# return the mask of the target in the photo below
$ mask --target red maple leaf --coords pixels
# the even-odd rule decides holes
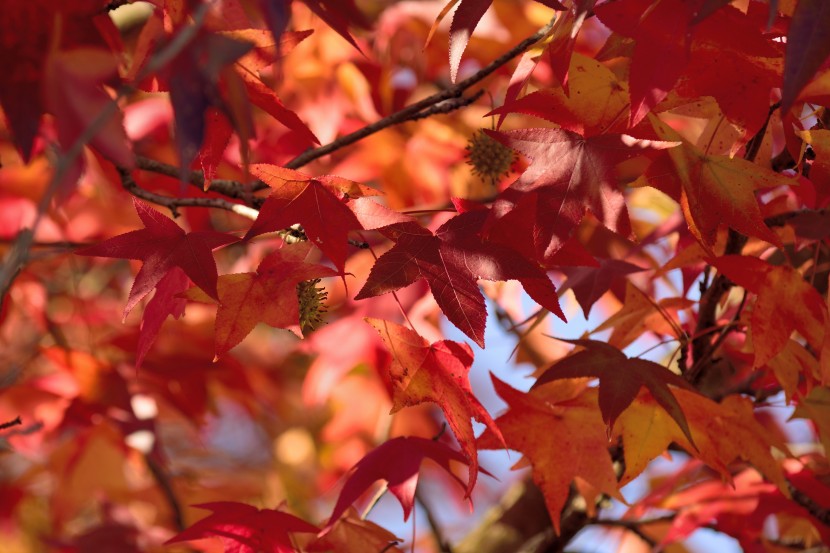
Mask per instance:
[[[468,486],[450,470],[450,460],[465,464],[469,464],[463,454],[438,441],[417,437],[398,437],[387,441],[364,456],[350,471],[324,532],[328,531],[346,510],[351,505],[377,480],[385,480],[389,491],[399,500],[404,512],[405,522],[413,510],[415,493],[418,482],[420,465],[428,457],[446,471],[465,490]]]
[[[676,91],[681,97],[694,98],[704,96],[712,96],[729,121],[742,131],[742,141],[747,140],[761,128],[765,121],[769,110],[771,89],[780,86],[781,72],[780,67],[781,47],[762,33],[765,16],[759,9],[746,14],[731,6],[721,9],[694,27],[689,62],[677,84]]]
[[[800,0],[795,9],[788,33],[782,91],[782,112],[788,111],[795,101],[798,95],[830,56],[830,42],[827,35],[827,23],[830,18],[830,4],[821,0]]]
[[[585,267],[563,266],[558,269],[568,278],[560,287],[560,294],[570,289],[573,290],[575,296],[587,319],[593,305],[609,290],[615,291],[624,288],[627,275],[647,270],[644,268],[620,259],[599,259],[596,267],[589,266]],[[557,254],[556,258],[563,258],[561,249]]]
[[[757,295],[753,310],[750,316],[750,329],[754,347],[754,366],[760,366],[775,357],[786,345],[793,331],[797,330],[813,348],[820,351],[823,345],[827,352],[828,334],[827,326],[830,316],[820,293],[796,270],[787,266],[774,266],[760,259],[748,256],[728,255],[715,260],[711,263],[732,281]],[[821,352],[822,367],[830,376],[830,360]]]
[[[300,309],[296,288],[297,284],[303,281],[336,275],[335,271],[326,266],[311,264],[304,261],[310,250],[311,245],[306,242],[278,249],[262,259],[255,272],[228,274],[219,277],[217,286],[219,305],[216,316],[216,359],[241,342],[254,328],[258,323],[263,322],[275,328],[284,328],[299,325]],[[188,291],[187,298],[198,301],[208,301],[197,291]]]
[[[453,16],[450,32],[450,50],[449,57],[451,76],[451,80],[455,83],[462,55],[476,26],[492,3],[492,0],[461,0]],[[557,10],[565,10],[566,8],[556,0],[536,0],[540,3]],[[437,19],[433,27],[434,29],[441,20],[459,0],[450,0]]]
[[[608,427],[609,433],[616,419],[634,400],[642,387],[646,387],[660,406],[675,420],[691,443],[694,443],[682,409],[667,385],[695,391],[687,381],[673,373],[664,366],[644,359],[630,358],[614,347],[602,342],[591,340],[563,340],[586,349],[564,358],[547,369],[535,383],[534,388],[562,378],[581,378],[585,377],[600,378],[598,401],[604,421]]]
[[[546,260],[558,250],[584,216],[587,208],[608,228],[624,236],[631,234],[630,222],[620,184],[637,178],[638,174],[620,175],[617,167],[621,162],[640,156],[651,156],[678,143],[643,140],[622,134],[610,134],[588,137],[563,129],[536,128],[515,130],[503,133],[485,130],[493,138],[531,158],[531,163],[519,179],[500,194],[493,208],[494,220],[489,230],[490,234],[498,233],[512,242],[532,241],[535,245],[540,259]]]
[[[397,242],[395,246],[381,256],[374,265],[366,283],[355,299],[362,299],[394,291],[425,278],[436,301],[449,320],[480,346],[484,348],[484,334],[486,315],[485,301],[477,285],[477,279],[495,280],[519,280],[529,295],[543,307],[565,320],[554,286],[543,270],[506,246],[481,240],[477,234],[490,214],[485,208],[456,215],[433,233],[414,222],[392,225],[381,232]]]
[[[572,489],[572,482],[577,476],[597,490],[622,500],[608,447],[608,439],[598,412],[595,398],[592,394],[564,397],[553,383],[524,393],[514,389],[491,374],[495,390],[510,407],[496,421],[509,448],[521,452],[532,466],[532,478],[542,491],[555,531],[560,532],[560,515]],[[499,449],[503,447],[500,440],[488,428],[478,439],[477,444],[480,449]],[[525,466],[526,462],[513,467]]]
[[[118,32],[104,9],[102,0],[72,0],[58,4],[47,0],[5,2],[0,17],[0,49],[4,53],[0,58],[0,103],[14,135],[14,141],[25,160],[29,160],[45,104],[53,104],[48,109],[54,109],[56,101],[62,111],[84,111],[105,92],[92,92],[88,87],[89,81],[96,81],[93,75],[84,72],[90,68],[70,67],[76,55],[71,49],[82,47],[94,49],[96,58],[108,56],[114,65],[115,57],[109,53],[105,35],[117,36]],[[73,77],[72,81],[57,86],[64,91],[60,98],[55,98],[54,81],[47,83],[47,61],[50,56]],[[74,126],[74,120],[64,120],[61,113],[55,113],[64,140],[69,133],[66,125]],[[123,137],[121,144],[107,144],[112,149],[125,148]],[[56,35],[55,21],[60,21],[61,34]],[[70,142],[77,138],[75,134],[70,137]],[[53,79],[56,75],[53,67],[51,72]],[[72,145],[64,143],[65,149]],[[93,86],[101,85],[99,80]]]
[[[293,553],[299,550],[292,544],[291,533],[317,533],[319,529],[296,516],[276,510],[266,509],[261,510],[246,504],[234,502],[212,502],[195,505],[193,507],[210,510],[212,514],[194,524],[166,542],[166,544],[209,538],[218,538],[222,540],[226,553]]]
[[[136,277],[125,308],[125,317],[140,300],[156,287],[165,275],[175,267],[180,267],[192,281],[214,299],[218,298],[217,285],[217,270],[212,250],[238,240],[234,237],[223,233],[208,231],[186,232],[171,220],[140,200],[134,199],[134,206],[146,228],[119,235],[96,245],[76,250],[79,255],[141,260],[143,264]]]
[[[245,236],[245,241],[260,234],[281,230],[299,223],[309,239],[327,255],[342,272],[344,267],[348,249],[347,235],[352,230],[376,228],[365,222],[370,220],[380,226],[407,219],[373,202],[374,209],[370,211],[368,204],[360,203],[360,207],[367,212],[359,218],[346,204],[351,198],[378,194],[375,190],[352,181],[334,176],[325,176],[314,178],[299,172],[273,165],[257,164],[250,167],[251,174],[261,179],[274,190],[264,203],[256,220]],[[377,210],[383,211],[389,216],[389,220],[383,221]]]
[[[164,322],[170,314],[177,319],[183,315],[187,303],[185,299],[177,296],[188,288],[189,280],[181,268],[174,267],[157,283],[155,295],[147,304],[143,312],[136,349],[136,359],[135,363],[136,371],[140,368],[146,355],[156,338]]]
[[[652,0],[628,0],[620,2],[607,3],[595,8],[595,13],[602,23],[619,34],[634,39],[636,43],[632,59],[630,79],[631,101],[631,125],[635,125],[655,106],[666,97],[682,73],[690,57],[691,25],[696,12],[696,3],[679,0],[656,1]]]
[[[469,382],[469,372],[474,358],[472,350],[467,344],[444,340],[431,344],[413,330],[384,320],[367,318],[366,322],[377,330],[393,357],[390,372],[395,388],[393,398],[393,414],[403,407],[428,402],[437,403],[441,408],[449,425],[470,461],[470,475],[467,493],[470,494],[475,484],[478,470],[478,463],[474,432],[470,419],[473,418],[484,424],[499,438],[501,433],[490,416],[472,392]]]

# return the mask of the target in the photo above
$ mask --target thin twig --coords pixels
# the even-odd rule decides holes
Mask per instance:
[[[180,503],[175,493],[170,477],[161,465],[153,458],[151,454],[145,454],[144,458],[147,466],[165,498],[172,513],[173,523],[178,532],[182,532],[186,527],[184,520],[183,511]]]
[[[830,509],[823,507],[817,503],[809,496],[794,486],[792,482],[787,479],[787,486],[793,501],[794,501],[803,507],[814,517],[819,521],[826,526],[830,526]]]
[[[2,423],[0,423],[0,430],[5,430],[12,427],[19,425],[22,425],[22,421],[20,416],[19,416],[14,419],[10,421]]]
[[[653,521],[646,520],[642,521],[636,521],[621,519],[606,519],[593,521],[589,524],[622,528],[631,532],[641,539],[645,543],[652,548],[656,547],[658,542],[643,531],[642,526],[651,523],[666,521],[662,517]],[[669,521],[673,519],[673,514],[670,517],[666,517]]]
[[[437,519],[431,509],[429,505],[424,498],[420,488],[416,488],[415,495],[415,499],[420,505],[426,515],[427,520],[439,549],[443,553],[453,553],[453,550],[449,543],[445,538]]]
[[[265,199],[253,196],[252,192],[269,187],[263,181],[257,181],[249,185],[237,181],[221,179],[212,179],[207,190],[219,193],[230,198],[240,200],[251,207],[260,208]],[[136,156],[136,168],[164,175],[176,179],[181,179],[181,168],[176,166],[142,156]],[[185,175],[188,183],[202,190],[206,187],[204,175],[201,171],[186,171]]]
[[[692,341],[693,366],[683,374],[692,385],[699,383],[704,374],[706,365],[698,360],[708,359],[714,352],[706,330],[716,325],[716,316],[720,298],[732,288],[733,284],[723,273],[719,273],[712,280],[710,285],[701,296],[699,302],[698,319],[694,334],[697,338]],[[724,254],[739,254],[748,240],[746,236],[730,229]]]
[[[514,58],[545,37],[552,27],[554,18],[547,25],[468,78],[377,121],[349,134],[343,136],[325,145],[307,150],[287,163],[285,168],[296,169],[302,167],[310,162],[356,142],[391,126],[416,119],[424,111],[440,105],[445,102],[458,99],[463,97],[463,92],[487,77]],[[451,102],[446,108],[450,111],[449,106],[462,107]]]
[[[464,96],[444,101],[416,114],[409,119],[409,121],[414,121],[427,118],[434,115],[441,114],[447,114],[457,110],[463,107],[467,107],[473,103],[484,94],[484,90],[480,90],[469,96]]]
[[[740,318],[747,299],[747,291],[744,290],[741,300],[731,321],[722,327],[716,339],[702,355],[700,358],[695,358],[694,364],[689,370],[692,376],[701,370],[702,365],[707,362],[723,343],[731,332],[735,330],[739,327],[738,322]],[[708,333],[704,332],[702,335]]]
[[[400,542],[396,541],[391,541],[381,550],[377,553],[386,553],[400,544]]]

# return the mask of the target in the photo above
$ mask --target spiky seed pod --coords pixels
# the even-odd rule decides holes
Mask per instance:
[[[467,163],[471,165],[473,173],[483,180],[488,181],[494,186],[502,176],[508,173],[515,158],[513,150],[505,146],[479,129],[474,133],[466,147],[467,153]]]
[[[297,284],[297,293],[299,304],[299,321],[303,335],[306,336],[321,326],[323,322],[322,317],[327,310],[324,302],[328,296],[327,292],[323,287],[317,286],[321,279],[315,279],[304,281]]]

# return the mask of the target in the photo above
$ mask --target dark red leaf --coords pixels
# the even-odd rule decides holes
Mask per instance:
[[[787,112],[797,99],[798,95],[830,55],[830,4],[825,0],[800,0],[795,9],[788,33],[782,91],[782,112]]]
[[[292,544],[291,533],[317,533],[320,529],[295,516],[277,510],[265,509],[261,510],[249,505],[235,502],[213,502],[195,505],[194,507],[209,510],[212,514],[194,524],[167,541],[166,544],[209,538],[218,538],[222,540],[226,553],[292,553],[300,551]]]
[[[688,382],[662,365],[646,360],[628,357],[616,348],[605,343],[592,340],[563,340],[586,349],[568,356],[549,367],[535,383],[534,388],[561,378],[581,378],[588,377],[599,378],[599,405],[604,420],[610,431],[619,415],[633,402],[642,387],[646,387],[660,406],[675,420],[691,443],[694,444],[685,416],[678,402],[667,385],[694,391]]]
[[[77,250],[77,254],[82,255],[140,260],[144,262],[135,279],[125,310],[125,315],[145,296],[175,267],[181,268],[188,277],[207,294],[217,299],[217,269],[211,250],[238,241],[235,237],[221,233],[209,231],[187,233],[174,222],[143,202],[134,198],[134,206],[146,228],[120,235],[95,245]]]
[[[390,226],[383,232],[396,242],[395,246],[380,257],[371,270],[368,280],[355,299],[363,299],[398,290],[422,279],[426,280],[436,301],[449,320],[480,346],[484,348],[484,332],[486,316],[485,302],[476,282],[478,279],[493,280],[519,280],[529,295],[541,305],[564,320],[555,288],[543,270],[504,245],[483,241],[477,236],[489,215],[489,210],[474,210],[457,215],[439,228],[434,234],[416,223],[407,223]]]
[[[418,482],[420,467],[424,459],[431,459],[447,472],[464,490],[468,486],[450,469],[450,460],[467,465],[467,458],[461,453],[438,441],[416,437],[398,437],[387,441],[364,456],[351,470],[324,531],[329,530],[351,504],[357,501],[377,480],[385,480],[389,490],[400,502],[404,512],[404,520],[407,520],[413,509],[415,493]]]
[[[489,232],[501,232],[515,242],[532,241],[538,253],[537,259],[546,260],[557,251],[589,210],[608,228],[627,237],[632,232],[624,197],[619,187],[624,182],[635,179],[638,175],[621,175],[616,169],[620,163],[638,156],[653,156],[663,149],[673,147],[678,143],[641,140],[622,134],[609,134],[587,137],[562,129],[536,128],[504,132],[486,131],[489,135],[532,159],[531,163],[520,178],[498,196],[493,209],[494,220]]]

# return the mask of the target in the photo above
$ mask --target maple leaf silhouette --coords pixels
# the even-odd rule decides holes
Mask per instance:
[[[694,391],[693,387],[685,380],[662,365],[643,359],[629,358],[616,348],[603,342],[591,340],[562,340],[586,349],[568,356],[548,368],[534,384],[534,388],[559,379],[588,377],[599,378],[599,406],[605,423],[610,431],[618,417],[633,401],[642,387],[646,387],[655,399],[677,423],[691,443],[694,443],[686,419],[680,406],[668,386]]]
[[[95,245],[78,250],[74,253],[81,255],[140,260],[144,263],[135,278],[124,312],[125,317],[141,299],[153,289],[172,268],[179,267],[198,286],[213,299],[218,298],[217,285],[217,269],[211,250],[238,241],[235,237],[222,233],[211,231],[186,232],[173,221],[140,200],[134,199],[134,206],[145,228],[120,235]]]
[[[433,233],[414,222],[393,225],[380,231],[396,242],[395,246],[381,256],[372,268],[368,280],[355,299],[364,299],[400,289],[422,279],[426,280],[436,301],[449,320],[477,344],[483,348],[486,314],[485,301],[476,282],[479,278],[489,280],[519,280],[529,295],[543,307],[565,320],[554,286],[543,270],[508,247],[481,240],[476,234],[483,226],[489,214],[487,209],[476,209],[453,217]]]
[[[470,419],[474,418],[485,425],[499,437],[501,434],[491,417],[473,394],[469,382],[469,373],[474,357],[469,345],[448,340],[439,341],[431,344],[413,330],[384,320],[367,318],[366,322],[377,330],[393,357],[390,369],[390,375],[395,385],[392,414],[404,407],[429,402],[437,403],[441,408],[449,425],[470,462],[470,475],[467,492],[468,496],[474,487],[478,471],[478,461],[473,429]]]
[[[222,540],[226,553],[257,553],[266,551],[270,553],[292,553],[300,551],[292,544],[291,533],[317,533],[320,529],[293,515],[276,510],[266,509],[261,510],[246,504],[234,502],[212,502],[194,505],[197,508],[209,510],[212,514],[194,524],[169,540],[165,544],[208,538],[218,538]]]
[[[564,266],[559,269],[567,278],[560,288],[560,292],[563,293],[568,290],[573,290],[575,296],[587,319],[593,305],[609,290],[615,290],[614,285],[629,281],[624,279],[630,274],[646,270],[645,268],[636,265],[619,259],[598,259],[598,267],[578,267]]]
[[[238,105],[228,104],[222,99],[219,83],[222,74],[226,79],[235,77],[234,73],[225,69],[251,49],[254,45],[218,34],[201,31],[188,47],[182,50],[166,69],[176,128],[176,143],[179,154],[182,171],[188,168],[199,152],[204,141],[206,125],[205,114],[211,106],[224,110],[231,115],[234,125],[244,139],[248,134],[242,130],[252,128],[250,109],[247,97],[243,97]]]

